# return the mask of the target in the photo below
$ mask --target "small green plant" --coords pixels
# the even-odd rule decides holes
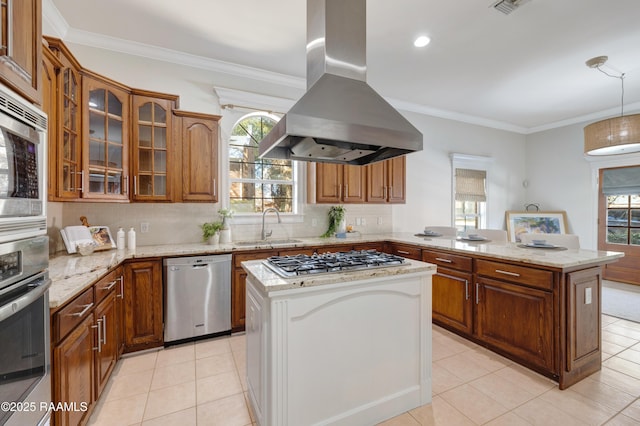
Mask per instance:
[[[226,209],[222,208],[224,209],[219,209],[218,212],[219,215],[224,218],[231,218],[234,214],[235,213],[234,210],[230,209]]]
[[[346,209],[344,206],[333,206],[328,210],[329,225],[327,231],[320,236],[323,238],[327,238],[333,236],[336,232],[340,223],[344,220]]]
[[[200,226],[202,230],[203,234],[203,241],[206,241],[221,230],[223,225],[221,221],[216,221],[214,222],[208,222],[201,225]]]

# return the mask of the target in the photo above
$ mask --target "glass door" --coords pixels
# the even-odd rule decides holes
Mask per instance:
[[[133,159],[134,163],[133,180],[133,199],[138,200],[170,200],[170,189],[168,173],[168,153],[170,145],[171,131],[171,116],[172,102],[164,99],[158,99],[142,96],[134,96],[133,104],[134,110],[134,142]]]
[[[93,80],[85,77],[85,107],[87,112],[85,124],[86,132],[86,147],[83,161],[85,174],[84,179],[83,198],[122,199],[128,199],[127,181],[128,113],[128,94],[122,90],[97,80]]]
[[[60,193],[63,198],[78,198],[81,189],[82,179],[80,149],[80,132],[79,101],[79,75],[69,67],[62,70],[62,90],[61,127],[62,137],[60,153],[61,167]]]

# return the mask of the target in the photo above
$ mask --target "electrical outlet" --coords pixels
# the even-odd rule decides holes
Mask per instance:
[[[361,220],[361,218],[357,217],[355,220],[355,224],[356,226],[360,226],[362,225]]]
[[[317,227],[318,223],[318,222],[317,218],[312,218],[311,222],[311,226],[313,227]]]
[[[378,225],[382,225],[383,223],[383,219],[382,217],[378,217],[377,219],[377,223]]]
[[[361,218],[361,224],[362,226],[366,226],[366,220],[365,218]]]
[[[142,222],[140,225],[141,233],[148,233],[150,228],[150,224],[147,222]]]

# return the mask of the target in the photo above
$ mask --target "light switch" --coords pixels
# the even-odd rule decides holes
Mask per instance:
[[[585,304],[591,304],[592,302],[592,289],[590,286],[589,288],[585,288]]]

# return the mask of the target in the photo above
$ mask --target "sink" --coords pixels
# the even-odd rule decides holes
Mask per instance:
[[[267,240],[243,241],[236,242],[233,244],[240,246],[255,246],[270,245],[268,246],[279,245],[301,243],[301,240],[293,239],[275,239],[271,240],[267,239]]]

